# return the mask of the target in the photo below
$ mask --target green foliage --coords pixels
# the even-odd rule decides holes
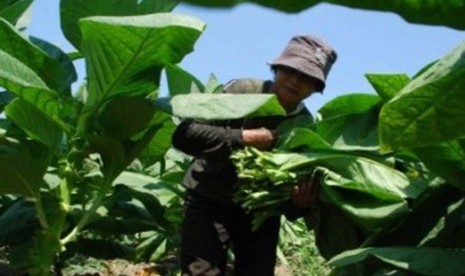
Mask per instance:
[[[404,74],[366,74],[366,77],[370,83],[376,91],[384,101],[388,101],[394,97],[397,93],[399,91],[406,85],[410,82],[410,78]]]
[[[462,108],[464,100],[463,89],[465,85],[464,69],[465,61],[464,53],[465,49],[465,44],[461,44],[455,49],[414,79],[406,86],[400,90],[396,97],[383,106],[380,116],[380,136],[381,150],[386,151],[404,148],[415,148],[459,138],[465,134],[462,127],[465,123],[462,114]]]
[[[369,248],[357,249],[345,252],[334,258],[328,263],[332,265],[344,266],[356,263],[369,258],[373,258],[379,261],[386,263],[395,268],[406,271],[410,271],[422,275],[460,275],[465,273],[465,268],[461,264],[465,257],[465,251],[461,250],[449,250],[434,248],[412,248],[392,247],[390,248]]]
[[[423,187],[410,184],[403,174],[381,163],[349,152],[329,150],[319,151],[315,149],[307,152],[302,150],[297,153],[287,152],[282,148],[278,148],[277,152],[261,152],[251,149],[236,152],[233,156],[241,183],[233,199],[255,215],[254,228],[258,227],[262,221],[272,215],[285,213],[290,199],[292,188],[303,176],[319,174],[322,201],[338,207],[359,227],[366,232],[375,232],[380,228],[406,214],[408,210],[407,199],[414,200],[422,191]],[[313,148],[309,144],[307,148]]]
[[[154,261],[178,250],[183,190],[179,185],[189,159],[167,152],[175,125],[172,116],[200,119],[227,119],[266,115],[285,115],[273,95],[217,95],[221,86],[212,75],[206,86],[177,65],[191,50],[206,26],[198,19],[169,12],[178,4],[179,0],[60,0],[61,25],[64,35],[79,52],[67,54],[49,42],[23,35],[32,0],[0,0],[0,87],[0,109],[7,117],[0,120],[0,246],[8,246],[10,263],[33,275],[48,275],[52,267],[79,252],[100,257],[121,257]],[[314,232],[319,254],[336,266],[336,272],[390,273],[401,272],[442,275],[463,273],[464,221],[464,146],[463,139],[464,43],[440,59],[429,63],[411,78],[403,74],[366,74],[379,96],[362,94],[345,95],[331,101],[320,110],[321,121],[293,121],[279,130],[282,135],[277,147],[301,154],[277,153],[264,154],[269,163],[277,166],[270,172],[273,180],[295,179],[305,166],[326,168],[320,206],[312,209],[304,221]],[[465,29],[464,1],[355,1],[342,0],[320,1],[309,0],[277,1],[252,0],[248,1],[289,12],[297,12],[323,2],[355,8],[395,12],[410,22]],[[77,78],[72,59],[84,58],[87,76],[77,92],[71,86]],[[159,84],[163,70],[167,73],[171,98],[158,98]],[[207,1],[190,0],[186,2],[212,6],[230,6],[247,1],[223,0]]]
[[[328,3],[345,6],[353,8],[380,11],[387,11],[395,13],[401,16],[409,22],[416,23],[434,25],[443,25],[462,30],[465,29],[465,21],[461,15],[464,13],[465,2],[462,0],[450,0],[446,2],[442,1],[427,1],[419,0],[405,1],[401,0],[381,1],[376,0],[362,1],[340,0],[291,0],[286,2],[278,0],[187,0],[186,2],[198,5],[214,7],[230,7],[238,4],[247,2],[254,3],[264,6],[273,8],[285,12],[296,13],[312,7],[320,3]]]
[[[0,17],[3,18],[20,30],[24,30],[27,27],[25,23],[28,19],[29,16],[27,12],[31,7],[33,0],[3,0],[0,4]]]
[[[156,109],[149,98],[156,98],[162,69],[168,64],[178,63],[188,53],[204,28],[204,23],[192,17],[162,12],[172,9],[177,1],[133,1],[133,10],[120,7],[113,2],[61,1],[62,15],[73,10],[74,16],[69,19],[65,33],[70,32],[86,62],[87,76],[81,93],[73,93],[70,86],[76,79],[76,71],[68,56],[58,48],[43,40],[24,37],[7,21],[0,19],[0,59],[3,65],[0,71],[0,85],[9,92],[2,92],[7,119],[2,120],[2,133],[0,139],[0,193],[14,194],[27,199],[32,204],[5,206],[0,221],[6,225],[14,216],[29,214],[16,228],[4,227],[0,237],[4,244],[11,247],[10,261],[15,266],[34,275],[47,275],[52,265],[76,252],[87,251],[92,245],[104,248],[102,254],[124,249],[121,244],[105,240],[91,239],[81,236],[102,220],[98,215],[102,207],[114,212],[113,201],[139,201],[148,214],[142,224],[126,224],[131,227],[145,224],[149,229],[134,229],[132,234],[144,231],[164,231],[166,245],[175,244],[178,238],[169,238],[177,233],[180,200],[174,201],[172,210],[164,207],[150,189],[142,191],[113,181],[140,155],[145,162],[163,161],[163,157],[170,146],[170,137],[175,125],[170,116]],[[157,247],[153,245],[140,256],[150,258]],[[116,17],[120,14],[112,8],[124,10],[126,17]],[[101,15],[103,9],[106,16],[82,18],[89,15]],[[21,233],[30,233],[29,237],[17,237]],[[73,28],[79,26],[78,35]]]
[[[80,19],[93,16],[119,16],[138,15],[149,14],[159,12],[169,12],[180,2],[177,0],[145,0],[141,1],[133,0],[101,0],[97,1],[87,0],[81,0],[77,1],[69,0],[60,0],[60,9],[61,27],[65,36],[72,45],[77,49],[81,49],[82,34],[78,24]]]
[[[176,95],[170,98],[160,98],[154,102],[155,106],[169,113],[182,118],[187,118],[207,120],[219,120],[241,118],[251,116],[284,115],[284,109],[282,108],[274,95],[268,95],[264,94],[260,95],[245,94],[241,95],[221,94],[212,94],[201,93],[197,94]]]
[[[298,219],[298,220],[291,222],[284,220],[282,224],[280,235],[280,240],[278,248],[284,259],[281,259],[281,262],[288,266],[292,270],[292,275],[299,276],[313,275],[318,276],[328,275],[330,272],[330,267],[324,263],[325,261],[322,257],[315,244],[315,237],[314,232],[308,231],[303,219]]]

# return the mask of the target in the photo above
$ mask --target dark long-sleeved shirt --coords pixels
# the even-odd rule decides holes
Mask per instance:
[[[229,157],[233,150],[243,148],[242,137],[242,129],[251,129],[263,127],[270,129],[274,129],[289,116],[267,116],[233,120],[201,122],[189,120],[182,122],[176,129],[172,137],[172,142],[174,147],[195,158],[187,171],[183,181],[186,187],[205,197],[223,202],[229,202],[231,199],[231,193],[237,182],[237,176],[235,167]],[[232,82],[224,87],[224,93],[271,93],[272,81],[262,81],[250,79],[240,79]],[[309,114],[305,108],[300,114],[305,113]]]

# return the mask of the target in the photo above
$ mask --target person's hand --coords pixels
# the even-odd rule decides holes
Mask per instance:
[[[276,131],[264,128],[260,128],[256,129],[246,129],[242,131],[242,141],[245,146],[251,146],[256,148],[260,150],[270,150],[274,145],[276,141],[277,137]]]
[[[305,176],[297,185],[293,187],[292,196],[292,203],[296,208],[301,209],[307,209],[311,206],[316,204],[317,202],[320,189],[319,184],[318,174],[314,174],[314,177]]]

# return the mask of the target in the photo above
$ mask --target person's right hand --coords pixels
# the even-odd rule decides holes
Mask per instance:
[[[242,141],[245,146],[251,146],[256,148],[260,150],[271,150],[274,145],[276,141],[277,137],[276,131],[264,128],[260,128],[256,129],[246,129],[242,131]]]

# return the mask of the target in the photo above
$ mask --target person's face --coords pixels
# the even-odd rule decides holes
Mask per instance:
[[[275,81],[273,89],[282,107],[288,112],[290,112],[296,108],[298,104],[315,92],[317,84],[316,81],[294,69],[287,67],[281,66],[277,66],[275,73]]]

